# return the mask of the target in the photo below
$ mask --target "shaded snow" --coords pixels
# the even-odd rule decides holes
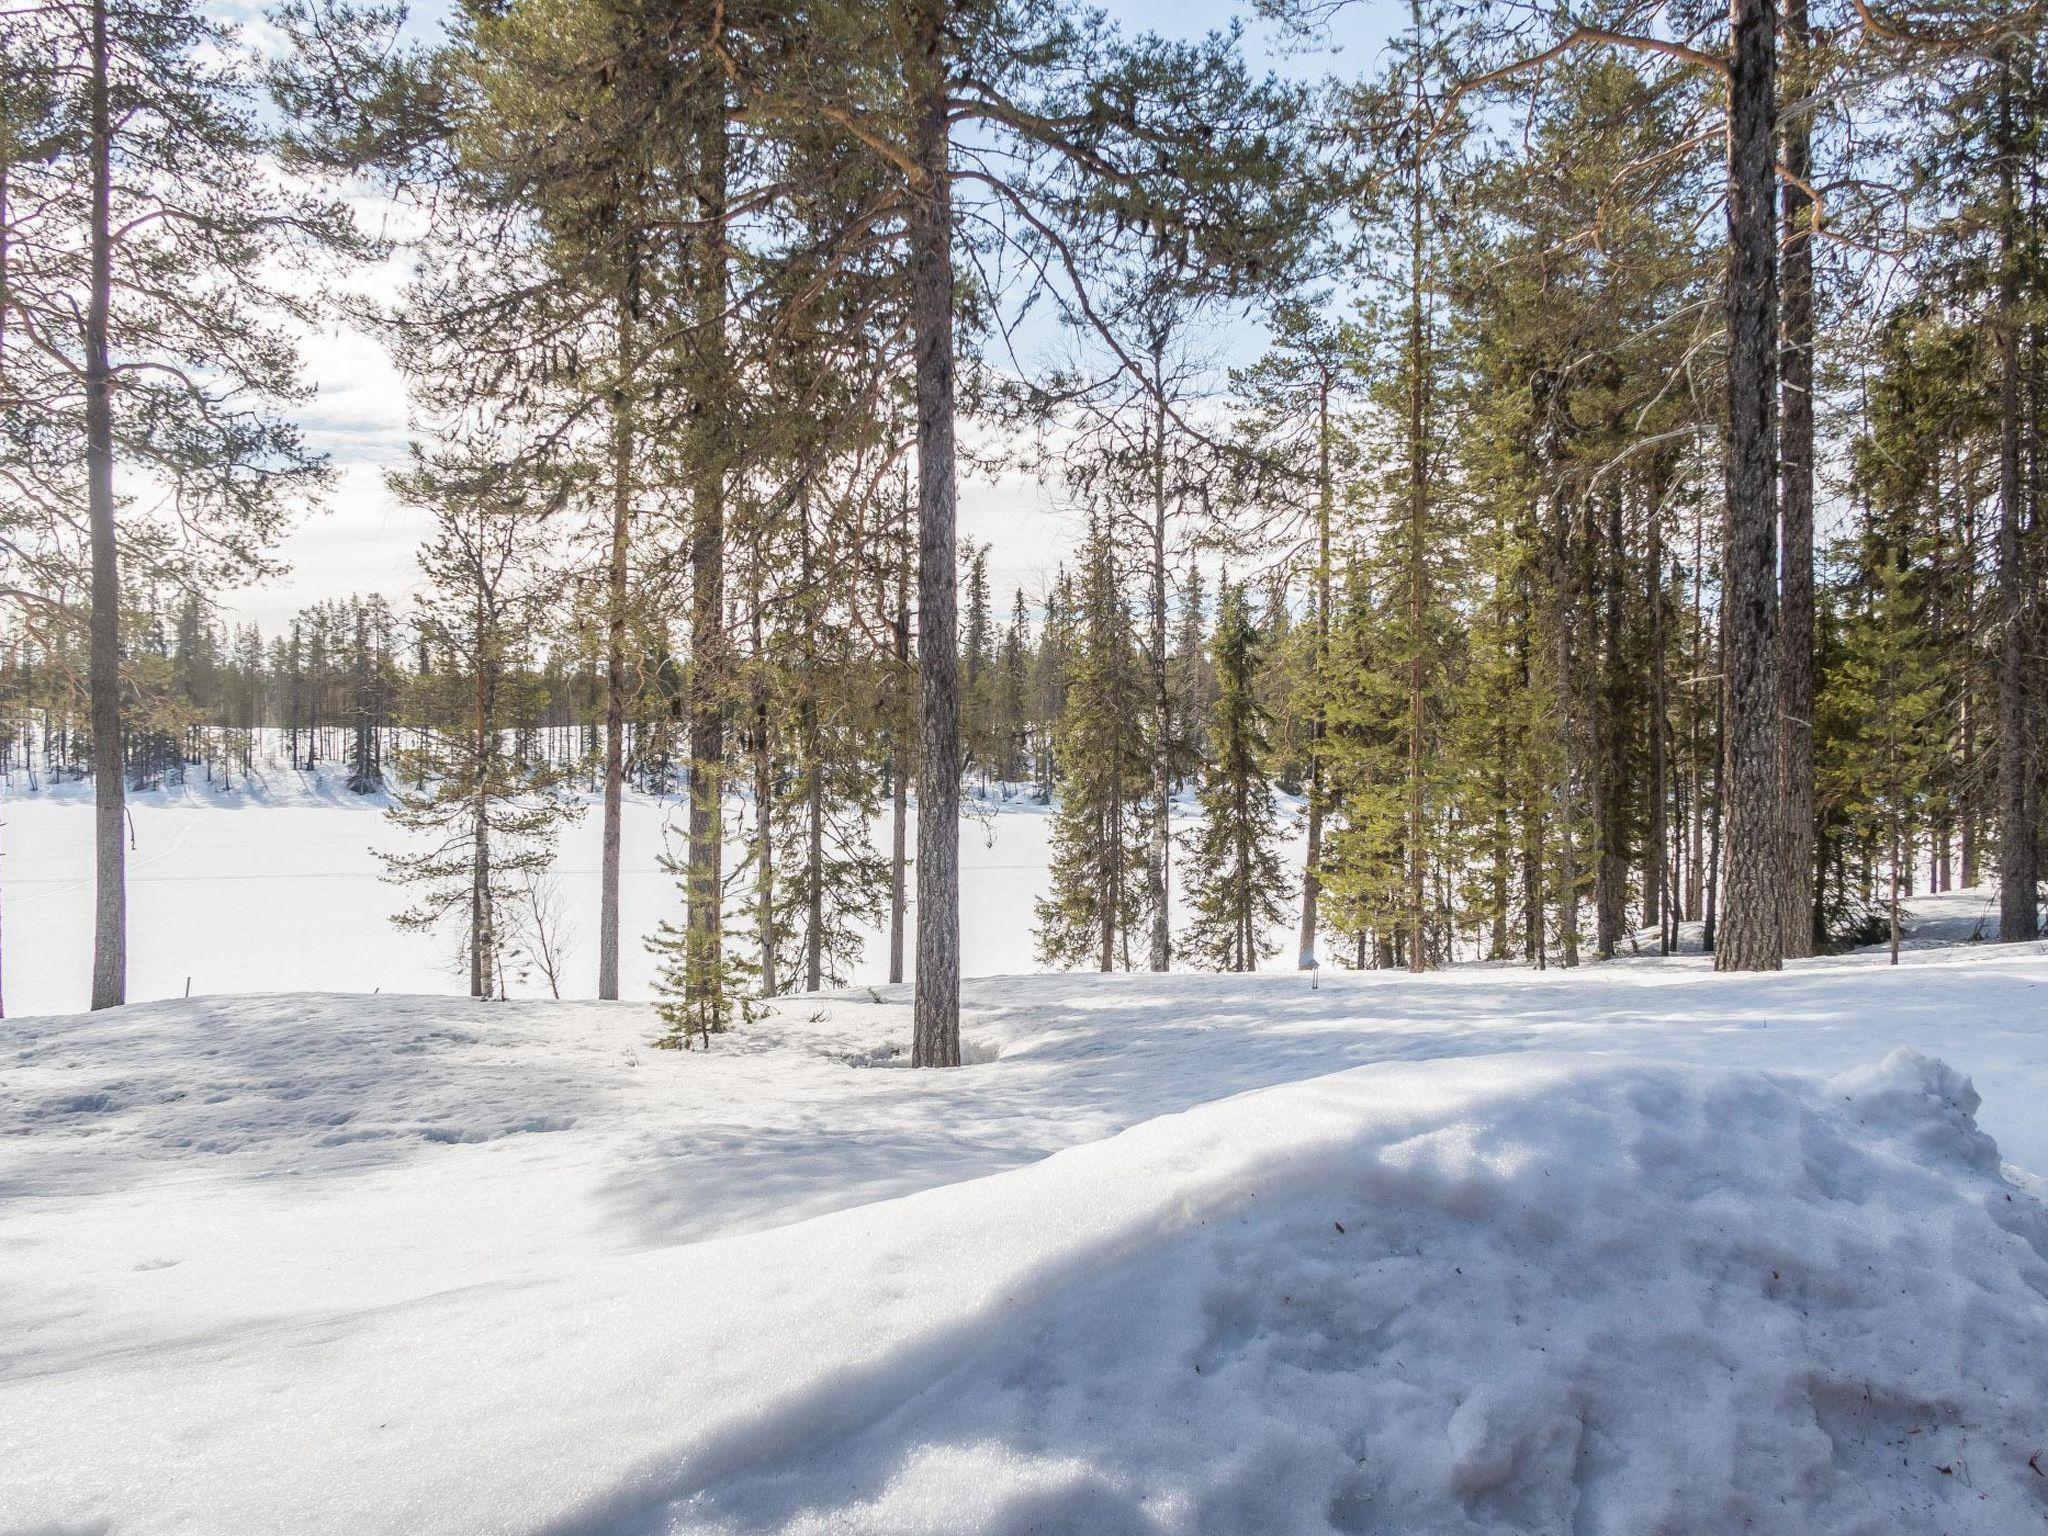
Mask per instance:
[[[949,1074],[886,1070],[908,1039],[908,993],[885,987],[792,1002],[707,1054],[653,1051],[644,1007],[278,994],[0,1024],[0,1532],[1120,1532],[2018,1532],[2046,1528],[2048,1401],[2048,1226],[2012,1162],[2048,1170],[2048,956],[2039,948],[1923,951],[1895,971],[1864,957],[1804,964],[1778,977],[1718,977],[1691,959],[1562,972],[1333,977],[1008,977],[968,983],[964,1027],[974,1065]]]

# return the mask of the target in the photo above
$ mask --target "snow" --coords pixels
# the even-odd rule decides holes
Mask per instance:
[[[328,764],[309,774],[272,758],[253,789],[221,792],[194,781],[131,796],[129,997],[136,1000],[216,992],[292,989],[403,992],[464,990],[445,941],[393,930],[389,917],[407,904],[405,892],[382,881],[374,850],[402,847],[403,836],[386,823],[382,798],[351,795],[342,769]],[[0,901],[4,901],[4,1003],[9,1013],[48,1013],[87,1007],[92,919],[90,784],[74,782],[30,793],[19,776],[0,802]],[[1033,969],[1032,903],[1042,892],[1051,823],[1040,807],[1013,798],[961,827],[963,959],[971,974],[993,974]],[[634,939],[681,912],[676,880],[659,867],[664,844],[679,839],[684,814],[676,799],[630,795],[623,810],[622,982],[625,996],[649,996],[656,962]],[[563,834],[557,873],[570,924],[565,995],[590,994],[595,988],[596,904],[602,824],[595,808]],[[877,935],[853,981],[884,981],[888,946]],[[545,997],[545,984],[533,977],[514,989]],[[877,825],[877,847],[887,848],[887,824]]]
[[[1779,976],[1717,976],[1697,952],[1554,971],[1474,965],[1435,975],[1027,976],[1048,821],[1015,800],[964,827],[965,1069],[908,1072],[909,991],[879,984],[879,947],[848,991],[786,1000],[708,1052],[662,1052],[645,1003],[462,1001],[439,947],[392,929],[372,847],[391,844],[378,803],[275,763],[253,794],[178,788],[135,797],[133,996],[157,1000],[80,1016],[90,916],[88,800],[76,784],[4,804],[5,1001],[0,1030],[0,1536],[369,1532],[1385,1533],[2018,1533],[2048,1520],[2048,1024],[2048,945],[1986,945],[1987,891],[1915,898],[1901,966],[1874,952],[1798,963]],[[654,860],[673,805],[628,800],[625,926],[643,932],[677,899]],[[564,844],[570,907],[595,900],[596,818]],[[645,994],[650,962],[628,946],[627,992]]]
[[[650,1050],[658,1025],[644,1005],[293,994],[202,998],[0,1025],[0,1532],[1446,1532],[2016,1533],[2047,1528],[2048,1225],[2027,1169],[2048,1170],[2048,947],[1956,946],[1801,963],[1779,977],[1719,977],[1694,956],[1536,974],[1478,967],[1436,975],[1010,976],[968,982],[963,1024],[971,1065],[949,1074],[895,1070],[909,1035],[908,991],[884,986],[789,1001],[707,1053]]]

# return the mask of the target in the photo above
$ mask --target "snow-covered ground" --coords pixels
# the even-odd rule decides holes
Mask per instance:
[[[1430,976],[1015,976],[967,984],[962,1070],[899,1071],[909,1020],[901,988],[790,1001],[707,1053],[655,1052],[645,1006],[293,994],[151,1003],[107,1014],[0,1023],[0,1532],[1005,1532],[2019,1533],[2048,1529],[2048,1224],[2024,1168],[2048,1172],[2048,949],[1975,945],[1811,962],[1774,977],[1718,977],[1694,957],[1537,974],[1481,968]],[[1924,926],[1966,923],[1971,899],[1952,898]]]

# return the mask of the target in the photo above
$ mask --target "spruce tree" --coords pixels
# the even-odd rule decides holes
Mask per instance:
[[[1068,968],[1091,964],[1103,971],[1130,967],[1133,933],[1147,916],[1145,868],[1151,841],[1145,798],[1151,781],[1149,743],[1144,729],[1146,688],[1132,639],[1131,607],[1121,589],[1115,546],[1103,518],[1092,519],[1065,647],[1064,703],[1055,728],[1054,750],[1058,771],[1058,800],[1052,832],[1048,895],[1036,903],[1037,949],[1043,963]]]
[[[1291,885],[1278,852],[1279,819],[1266,760],[1270,751],[1269,720],[1257,702],[1254,687],[1259,667],[1260,638],[1249,617],[1242,588],[1221,587],[1218,622],[1212,644],[1217,694],[1210,712],[1209,733],[1215,751],[1200,788],[1201,825],[1190,841],[1192,865],[1188,878],[1188,899],[1193,915],[1179,946],[1182,956],[1199,967],[1249,972],[1274,949],[1270,931],[1285,922]]]

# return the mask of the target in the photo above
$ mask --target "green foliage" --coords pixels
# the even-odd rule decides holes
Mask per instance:
[[[1203,968],[1250,972],[1272,949],[1268,931],[1284,920],[1292,883],[1279,857],[1279,819],[1268,769],[1270,718],[1257,702],[1254,685],[1259,671],[1261,639],[1248,614],[1243,589],[1224,585],[1212,648],[1217,694],[1208,719],[1215,750],[1200,789],[1202,825],[1189,844],[1193,862],[1186,893],[1194,914],[1179,947],[1184,958]]]
[[[1094,521],[1084,552],[1072,629],[1064,639],[1064,706],[1054,734],[1060,793],[1052,831],[1048,894],[1036,903],[1038,953],[1043,963],[1068,968],[1092,964],[1104,970],[1130,966],[1130,935],[1147,917],[1143,873],[1149,836],[1144,800],[1150,786],[1150,751],[1144,727],[1148,694],[1134,645],[1131,608],[1119,588],[1115,551],[1102,520]]]
[[[415,706],[430,725],[398,756],[398,785],[385,814],[412,842],[394,851],[380,851],[386,879],[407,887],[412,902],[392,919],[402,929],[429,932],[455,926],[460,963],[469,971],[472,996],[502,996],[515,926],[508,910],[552,864],[560,827],[581,815],[582,805],[559,795],[563,777],[555,768],[511,750],[507,727],[530,710],[528,648],[547,589],[534,565],[539,537],[528,512],[515,501],[485,497],[467,469],[423,462],[402,484],[409,495],[434,509],[437,533],[421,550],[421,569],[430,585],[418,601],[422,638],[444,658],[443,668],[417,680]]]

